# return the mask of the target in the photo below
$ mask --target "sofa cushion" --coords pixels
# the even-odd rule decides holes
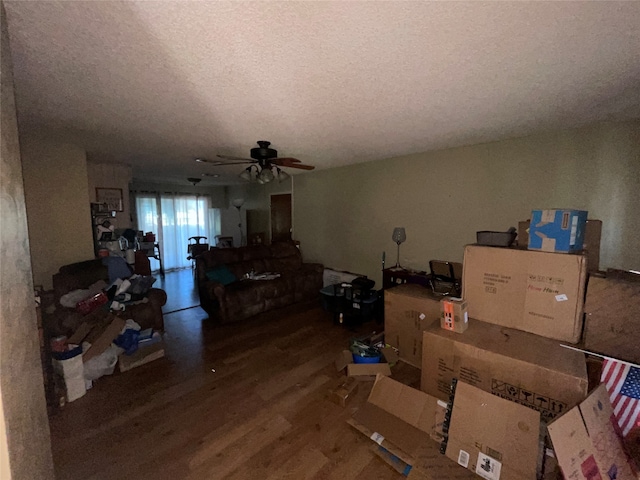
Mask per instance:
[[[217,282],[223,284],[225,286],[237,281],[238,279],[225,264],[206,271],[206,275],[208,280]]]
[[[302,266],[302,262],[300,256],[287,256],[289,257],[274,258],[270,259],[269,265],[270,269],[269,270],[273,272],[280,273],[292,271],[297,271]]]
[[[300,251],[294,244],[286,242],[278,242],[274,243],[270,246],[271,256],[274,258],[281,258],[285,257],[296,256],[301,257]]]
[[[270,256],[270,251],[269,247],[264,245],[258,246],[252,246],[244,247],[241,251],[243,261],[254,260],[259,259],[263,259]]]

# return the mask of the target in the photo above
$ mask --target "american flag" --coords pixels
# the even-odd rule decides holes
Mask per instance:
[[[640,368],[613,359],[605,358],[601,378],[601,382],[605,384],[612,404],[615,416],[623,436],[627,436],[634,426],[640,426]]]

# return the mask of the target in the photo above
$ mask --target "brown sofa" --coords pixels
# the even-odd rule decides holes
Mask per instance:
[[[62,266],[53,277],[53,300],[55,304],[55,311],[51,314],[49,327],[51,334],[68,335],[74,331],[83,320],[84,316],[74,309],[61,306],[60,297],[74,290],[85,289],[102,279],[109,285],[108,267],[103,264],[102,259],[93,259],[85,261]],[[164,330],[164,322],[162,308],[167,299],[166,293],[163,289],[151,288],[147,294],[148,302],[127,306],[124,312],[114,312],[117,316],[134,319],[143,329],[150,328],[157,330]],[[105,315],[108,313],[104,307],[99,307],[105,310]]]
[[[196,258],[196,266],[197,284],[201,306],[211,318],[222,323],[235,322],[274,309],[297,303],[320,299],[320,291],[322,287],[323,265],[313,263],[303,263],[299,249],[293,243],[275,243],[271,245],[261,245],[233,248],[212,248]],[[252,280],[243,278],[250,272],[257,274],[268,272],[280,274],[279,278],[267,280]],[[222,270],[226,272],[227,279],[221,282],[213,273]]]

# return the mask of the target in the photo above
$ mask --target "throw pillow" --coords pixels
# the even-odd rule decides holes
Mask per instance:
[[[223,265],[207,271],[206,274],[208,280],[214,281],[222,284],[226,286],[238,280],[235,275],[229,270],[227,266]]]

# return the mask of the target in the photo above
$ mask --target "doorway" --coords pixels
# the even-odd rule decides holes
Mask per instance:
[[[291,241],[292,221],[292,197],[290,193],[288,194],[274,194],[270,196],[271,233],[271,242]]]

